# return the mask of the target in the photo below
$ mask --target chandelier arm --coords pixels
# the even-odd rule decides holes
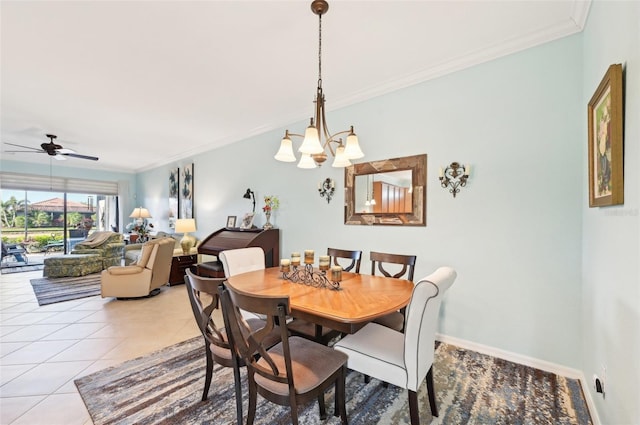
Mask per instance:
[[[291,132],[287,133],[288,136],[292,136],[297,137],[304,138],[304,134],[290,133]]]

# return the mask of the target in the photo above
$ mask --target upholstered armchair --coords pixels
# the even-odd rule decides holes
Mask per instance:
[[[122,234],[109,231],[99,231],[91,234],[84,240],[76,244],[70,254],[92,254],[101,256],[103,264],[103,269],[107,269],[108,267],[120,265],[123,255],[125,245]]]
[[[160,287],[167,284],[169,279],[175,239],[169,238],[161,238],[149,241],[142,245],[141,256],[136,264],[125,266],[114,266],[102,271],[101,280],[101,297],[111,297],[128,298],[143,297],[160,293]]]

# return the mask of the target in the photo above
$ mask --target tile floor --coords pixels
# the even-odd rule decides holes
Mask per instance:
[[[147,299],[122,301],[111,298],[103,299],[98,296],[39,307],[29,279],[42,277],[42,271],[31,272],[0,275],[0,424],[5,425],[74,425],[93,424],[74,383],[74,379],[193,337],[200,335],[194,320],[185,286],[163,287],[160,295]]]

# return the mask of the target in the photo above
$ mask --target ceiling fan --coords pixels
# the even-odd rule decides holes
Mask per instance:
[[[82,159],[96,161],[100,158],[93,156],[81,155],[70,149],[64,148],[60,145],[53,142],[57,137],[56,135],[48,134],[45,136],[50,139],[50,143],[42,143],[40,149],[27,146],[4,142],[8,145],[27,149],[31,150],[11,151],[4,151],[7,153],[45,153],[57,160],[67,160],[66,156]]]

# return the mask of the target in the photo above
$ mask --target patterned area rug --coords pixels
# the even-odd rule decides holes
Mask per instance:
[[[421,424],[592,424],[579,381],[562,377],[443,343],[437,343],[434,367],[434,377],[440,418],[431,418],[425,383],[419,391]],[[233,377],[231,369],[216,366],[208,400],[204,402],[200,401],[204,382],[204,350],[202,338],[195,338],[79,379],[75,382],[95,425],[116,424],[235,424],[235,405]],[[407,392],[393,386],[384,387],[380,381],[373,379],[366,385],[360,373],[350,372],[347,376],[347,411],[350,424],[409,424]],[[258,396],[256,424],[291,424],[289,409],[270,403]],[[300,409],[300,424],[340,424],[339,418],[333,416],[333,389],[326,394],[328,420],[320,421],[317,403],[312,403]],[[242,370],[243,390],[247,391],[246,372]],[[245,395],[243,412],[246,418],[247,400]]]
[[[100,279],[101,273],[97,273],[79,277],[47,278],[31,279],[31,284],[40,306],[60,302],[99,295],[101,292]]]
[[[43,270],[44,266],[42,263],[31,263],[27,264],[21,263],[11,264],[7,265],[3,264],[0,270],[0,274],[8,274],[24,272],[36,271]]]

